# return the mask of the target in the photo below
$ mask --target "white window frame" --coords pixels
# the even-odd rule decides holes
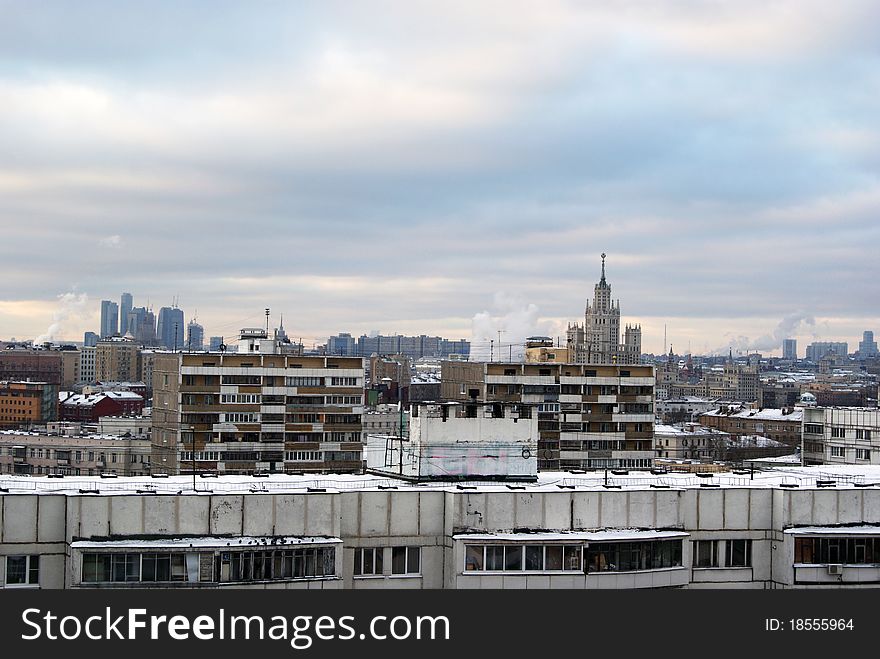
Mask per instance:
[[[31,559],[36,557],[39,564],[39,555],[19,554],[6,556],[4,583],[4,587],[8,589],[36,589],[40,587],[40,565],[37,566],[36,583],[30,583],[31,573]],[[14,558],[25,558],[25,572],[27,580],[26,583],[16,584],[11,584],[8,582],[9,570],[9,560]]]

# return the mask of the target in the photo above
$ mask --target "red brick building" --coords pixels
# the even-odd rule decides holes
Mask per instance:
[[[95,423],[103,416],[138,416],[142,414],[145,401],[143,397],[133,392],[127,391],[113,391],[91,394],[79,394],[68,397],[60,403],[60,415],[62,420]]]

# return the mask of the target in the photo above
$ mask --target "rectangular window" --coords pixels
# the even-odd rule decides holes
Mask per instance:
[[[420,574],[420,547],[392,547],[392,574]]]
[[[378,575],[383,575],[383,558],[384,548],[356,548],[355,551],[353,575],[357,576]]]
[[[718,567],[717,545],[717,541],[706,540],[702,541],[693,541],[693,566],[699,568]]]
[[[845,428],[839,427],[831,427],[831,438],[846,438],[846,432]]]
[[[751,567],[751,563],[752,540],[726,540],[726,567]]]
[[[832,446],[830,448],[830,453],[832,457],[844,457],[845,451],[844,447]]]
[[[39,555],[13,555],[6,558],[6,586],[34,586],[39,584]]]
[[[870,460],[871,456],[871,451],[868,449],[856,449],[856,460]]]

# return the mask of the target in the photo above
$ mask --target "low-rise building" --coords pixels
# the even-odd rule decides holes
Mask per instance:
[[[62,420],[86,423],[97,423],[100,417],[111,416],[138,416],[142,414],[145,402],[142,396],[130,391],[106,391],[92,394],[75,394],[68,397],[60,403],[60,415]]]
[[[30,433],[6,431],[0,433],[0,474],[98,476],[102,474],[115,474],[119,476],[131,476],[146,475],[150,474],[150,443],[148,438],[129,438],[106,435],[84,435],[62,436],[45,433]]]
[[[794,408],[770,409],[748,408],[735,405],[728,405],[700,415],[699,421],[702,425],[715,428],[734,436],[762,436],[785,444],[791,448],[800,447],[803,417],[803,408],[798,407]]]

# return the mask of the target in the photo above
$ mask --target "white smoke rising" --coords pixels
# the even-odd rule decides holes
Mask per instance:
[[[771,333],[763,335],[753,340],[743,335],[735,336],[731,334],[725,334],[730,339],[727,345],[712,350],[710,354],[722,355],[727,354],[730,349],[735,353],[746,353],[752,351],[763,351],[767,352],[781,350],[783,340],[787,338],[793,338],[800,334],[808,333],[816,337],[816,322],[813,316],[802,311],[798,311],[785,316]]]
[[[59,304],[57,308],[53,313],[53,320],[46,332],[35,339],[33,343],[38,344],[57,340],[63,332],[65,323],[72,317],[82,317],[88,315],[88,305],[89,299],[87,293],[80,293],[69,292],[58,295]]]
[[[504,361],[509,359],[522,360],[524,353],[524,345],[526,337],[537,335],[549,335],[556,328],[552,322],[539,320],[539,309],[535,304],[526,302],[521,296],[504,292],[496,292],[493,296],[491,308],[476,314],[472,320],[472,334],[471,359],[476,360],[489,359],[491,350],[494,359]],[[499,343],[499,330],[501,330]]]

